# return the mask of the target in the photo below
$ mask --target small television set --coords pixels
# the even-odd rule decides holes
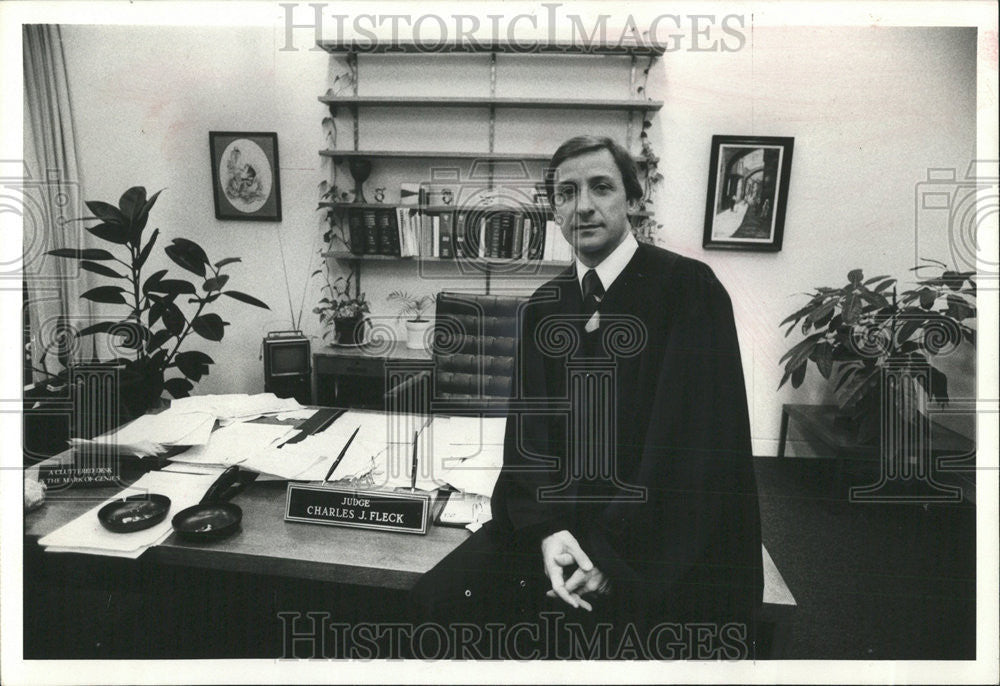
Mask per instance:
[[[303,404],[311,404],[311,348],[309,339],[298,330],[288,331],[269,332],[263,342],[263,352],[265,391],[273,393],[279,397],[293,397]]]

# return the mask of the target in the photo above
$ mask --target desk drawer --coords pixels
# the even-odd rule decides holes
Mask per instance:
[[[314,363],[315,371],[319,375],[381,376],[384,372],[384,359],[375,357],[344,357],[316,356]]]

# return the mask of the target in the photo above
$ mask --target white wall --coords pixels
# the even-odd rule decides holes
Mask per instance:
[[[813,367],[801,389],[793,390],[789,384],[775,393],[781,375],[780,356],[800,338],[785,339],[777,324],[807,301],[801,294],[817,286],[841,287],[850,268],[862,268],[866,275],[892,274],[904,284],[919,255],[952,262],[944,228],[916,236],[914,228],[915,185],[926,178],[929,167],[955,167],[961,179],[975,153],[975,31],[963,29],[877,28],[756,28],[745,50],[734,53],[673,53],[665,58],[667,106],[661,118],[665,143],[662,150],[665,196],[660,214],[665,225],[662,240],[667,247],[703,260],[712,266],[733,297],[744,358],[756,455],[775,455],[781,403],[823,401],[825,386]],[[795,136],[783,250],[775,254],[733,253],[701,249],[710,141],[713,134]],[[955,392],[974,396],[972,379],[956,380]]]
[[[950,261],[946,232],[939,228],[918,236],[914,233],[914,190],[930,167],[956,167],[961,177],[975,151],[975,31],[959,29],[853,28],[794,29],[762,28],[747,34],[747,45],[739,52],[669,52],[651,74],[649,96],[667,101],[652,129],[665,179],[655,210],[664,227],[662,245],[710,263],[732,295],[741,336],[757,454],[775,454],[781,402],[818,402],[824,395],[813,369],[802,389],[775,391],[781,372],[777,361],[789,344],[777,324],[804,300],[798,294],[818,285],[840,285],[850,268],[904,277],[919,255]],[[281,52],[282,30],[65,26],[63,31],[86,199],[113,200],[131,184],[164,189],[150,223],[162,229],[161,243],[179,235],[199,241],[213,259],[234,255],[244,259],[232,272],[232,285],[270,303],[270,312],[222,301],[217,311],[231,324],[223,343],[201,345],[218,363],[197,388],[200,393],[262,391],[259,339],[269,330],[289,327],[289,309],[278,241],[283,240],[288,282],[296,313],[305,292],[304,330],[321,334],[312,309],[319,283],[307,277],[319,264],[317,185],[325,173],[316,150],[324,146],[320,122],[327,111],[315,98],[327,89],[340,64],[321,52]],[[715,134],[795,136],[795,147],[783,250],[775,255],[703,251],[701,243],[711,135]],[[209,130],[277,131],[279,140],[283,220],[279,223],[215,221],[207,147]],[[485,83],[478,73],[449,65],[447,75],[427,80],[435,58],[368,65],[361,93],[472,94]],[[623,97],[624,84],[611,62],[571,78],[556,77],[545,63],[526,64],[523,57],[500,64],[504,95],[559,92],[580,97],[579,79],[600,89],[587,95]],[[550,151],[559,140],[596,126],[622,137],[624,128],[612,120],[549,115],[542,126],[511,118],[498,128],[497,149]],[[429,284],[409,265],[365,266],[364,285],[377,315],[395,314],[384,298],[391,289],[437,290],[434,273]],[[407,145],[486,149],[481,129],[432,113]],[[391,118],[361,130],[381,145],[413,121],[396,113],[396,129]],[[398,177],[378,168],[365,189],[383,185],[398,193]],[[350,145],[350,126],[341,126],[341,146]],[[153,269],[170,265],[163,256]]]

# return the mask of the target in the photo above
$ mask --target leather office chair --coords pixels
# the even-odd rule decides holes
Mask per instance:
[[[432,404],[446,404],[448,408],[467,407],[471,411],[505,413],[512,386],[515,348],[517,344],[519,311],[526,298],[511,296],[441,292],[437,299],[432,341],[433,368],[428,377],[408,381],[389,392],[396,393],[413,383],[430,381]]]

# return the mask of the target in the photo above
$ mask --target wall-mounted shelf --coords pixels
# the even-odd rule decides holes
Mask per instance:
[[[441,151],[395,151],[373,150],[333,150],[326,149],[318,151],[321,156],[337,159],[346,158],[388,158],[392,159],[403,158],[430,159],[470,159],[486,161],[548,161],[552,155],[521,153],[516,153]]]
[[[421,159],[466,159],[482,161],[532,161],[547,162],[552,154],[523,153],[479,152],[451,151],[397,151],[375,150],[338,150],[320,149],[319,154],[324,157],[329,157],[337,160],[347,158],[377,158],[400,159],[406,158]],[[633,156],[634,161],[638,164],[643,164],[646,160],[640,156]]]
[[[448,54],[495,53],[529,55],[541,54],[565,56],[659,56],[665,53],[665,47],[654,45],[632,45],[616,43],[599,43],[595,41],[546,41],[527,38],[517,42],[498,40],[464,40],[460,42],[443,44],[439,42],[419,42],[411,40],[339,40],[317,41],[317,46],[330,53],[381,54]]]
[[[344,106],[389,107],[477,108],[482,107],[490,107],[516,109],[562,109],[623,111],[627,110],[650,111],[657,111],[663,107],[663,101],[628,99],[571,99],[474,97],[468,98],[446,97],[378,96],[343,96],[325,95],[317,97],[319,101],[332,107]]]
[[[393,209],[397,207],[405,207],[432,214],[460,210],[478,210],[487,211],[512,209],[519,212],[534,212],[549,215],[553,213],[551,207],[547,205],[522,205],[518,207],[490,206],[480,206],[468,208],[454,205],[396,205],[389,203],[345,203],[330,201],[321,201],[318,206],[334,209]],[[652,212],[641,210],[634,212],[628,212],[629,217],[643,217],[652,216]]]
[[[626,128],[624,143],[627,150],[639,141],[633,134],[643,132],[646,118],[663,107],[663,101],[642,99],[643,89],[638,87],[639,58],[652,59],[664,53],[664,49],[653,46],[589,42],[543,41],[527,46],[522,42],[465,40],[445,45],[428,45],[406,40],[373,40],[317,41],[319,47],[331,54],[344,55],[350,72],[349,92],[338,94],[331,89],[317,99],[329,109],[331,118],[347,110],[353,121],[353,149],[322,149],[318,154],[336,164],[363,159],[404,162],[410,160],[468,160],[484,177],[486,190],[515,186],[532,188],[540,182],[526,178],[530,173],[523,163],[548,163],[552,152],[499,152],[495,150],[497,119],[500,113],[512,110],[595,111],[620,112]],[[628,98],[601,98],[501,97],[497,95],[498,54],[531,57],[625,57],[627,62]],[[359,94],[359,59],[359,55],[424,55],[429,56],[482,54],[488,56],[488,96],[448,97],[431,95],[367,96]],[[485,109],[487,128],[482,152],[446,150],[361,150],[360,122],[362,110],[376,114],[386,108]],[[401,251],[382,247],[383,255],[374,250],[360,255],[345,249],[324,252],[326,258],[350,264],[360,290],[361,263],[397,262],[402,263],[450,262],[484,268],[486,293],[490,292],[491,272],[520,264],[542,269],[563,269],[572,261],[528,260],[523,258],[471,257],[449,258],[434,257],[424,250],[425,256],[398,256],[384,253]],[[459,209],[490,211],[511,209],[552,218],[552,211],[547,205],[526,203],[523,207],[481,206],[462,208],[452,205],[416,205],[412,207],[431,215]],[[353,220],[347,209],[384,210],[397,206],[383,203],[343,203],[322,200],[320,207],[329,209],[330,223]],[[504,174],[504,162],[520,164],[521,175],[514,178]],[[641,171],[648,171],[645,156],[632,154]],[[649,211],[629,213],[632,218],[649,217]],[[517,251],[491,249],[489,254],[510,254]],[[591,93],[582,83],[578,93]],[[371,218],[366,217],[368,231],[372,230]],[[442,131],[441,138],[447,140],[448,131]],[[632,122],[638,116],[641,128]],[[357,230],[357,224],[351,224],[351,233]],[[429,177],[411,182],[432,181]],[[329,145],[335,145],[335,139],[328,138]],[[485,162],[481,171],[476,162]]]
[[[391,255],[371,254],[357,254],[347,251],[328,251],[323,253],[324,257],[340,260],[377,261],[410,262],[425,262],[456,263],[460,262],[481,264],[488,266],[493,265],[522,264],[555,269],[561,269],[570,266],[571,261],[533,260],[527,260],[512,258],[447,258],[424,256],[409,256],[403,257]]]

